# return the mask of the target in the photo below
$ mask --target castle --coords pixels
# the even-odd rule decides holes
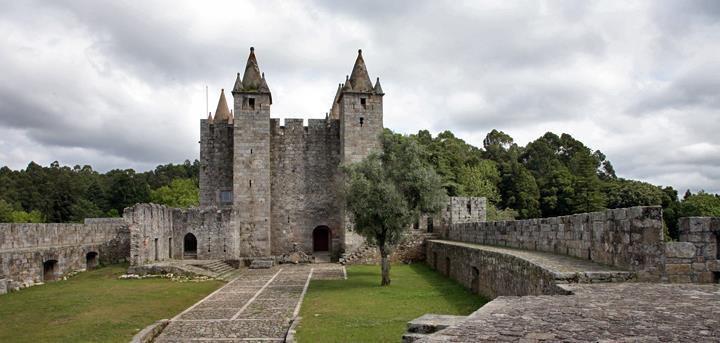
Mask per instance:
[[[373,86],[360,49],[350,76],[343,83],[339,84],[330,110],[324,119],[308,119],[308,126],[303,126],[303,119],[286,119],[282,127],[279,119],[271,118],[272,95],[264,74],[260,70],[253,47],[251,48],[242,79],[239,72],[232,90],[233,110],[229,109],[223,89],[214,115],[201,120],[200,161],[200,209],[215,208],[229,212],[230,224],[224,234],[222,249],[235,257],[260,256],[275,256],[292,250],[295,243],[302,250],[310,252],[328,251],[336,254],[359,244],[363,241],[354,233],[343,212],[339,166],[360,161],[372,151],[380,148],[380,136],[383,130],[383,91],[378,78]],[[211,252],[221,247],[209,247]]]

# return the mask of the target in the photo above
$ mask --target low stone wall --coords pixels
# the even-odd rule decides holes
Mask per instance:
[[[720,283],[720,218],[696,217],[680,218],[679,223],[680,238],[678,242],[667,242],[665,248],[664,281],[677,282],[712,283]]]
[[[664,256],[662,213],[661,207],[634,207],[625,209],[615,209],[597,212],[558,217],[511,221],[462,223],[450,225],[447,238],[456,241],[557,253],[576,257],[637,272],[640,280],[658,280],[663,273],[661,266]]]
[[[435,241],[427,241],[427,263],[434,269],[458,282],[475,293],[491,298],[499,296],[515,296],[569,294],[565,290],[557,286],[555,274],[528,261],[511,255],[505,254]]]
[[[430,233],[411,232],[402,243],[398,245],[390,255],[390,259],[391,263],[409,263],[426,261],[426,248],[425,241],[436,236]],[[360,264],[380,264],[380,255],[377,246],[365,244],[363,246],[349,254],[346,254],[341,257],[340,262],[347,265]]]
[[[92,267],[99,263],[113,263],[126,260],[129,253],[129,232],[122,218],[109,218],[107,219],[88,219],[84,224],[58,223],[33,224],[19,223],[0,223],[0,278],[6,278],[8,290],[15,290],[48,280],[59,279],[67,273]]]

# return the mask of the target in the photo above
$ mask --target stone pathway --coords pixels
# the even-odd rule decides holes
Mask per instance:
[[[576,342],[720,342],[720,285],[624,283],[608,284],[579,284],[563,286],[575,294],[564,296],[499,297],[469,316],[467,321],[422,339],[417,342],[533,342],[547,341]]]
[[[156,339],[156,342],[216,341],[221,342],[256,342],[283,341],[293,318],[297,316],[303,298],[311,279],[345,279],[345,267],[335,264],[312,264],[310,265],[284,265],[262,270],[248,270],[232,281],[176,316]]]

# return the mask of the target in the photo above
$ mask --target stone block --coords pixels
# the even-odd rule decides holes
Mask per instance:
[[[271,260],[264,260],[256,259],[251,262],[251,263],[249,267],[251,269],[268,269],[272,267],[273,265],[273,261]]]
[[[699,272],[701,273],[697,273],[697,282],[700,283],[714,283],[715,281],[715,276],[713,272]]]
[[[5,279],[0,279],[0,295],[5,294],[8,292],[7,280]]]
[[[668,280],[672,283],[691,283],[692,281],[691,276],[689,275],[669,275]]]
[[[430,334],[441,330],[453,325],[456,325],[466,320],[467,316],[444,315],[430,314],[426,314],[407,323],[407,333],[426,334]]]
[[[712,272],[720,272],[720,260],[711,260],[706,262],[707,266],[707,269]]]
[[[691,266],[694,271],[706,271],[706,265],[705,263],[697,262],[695,264],[694,262]]]
[[[689,264],[669,264],[667,265],[666,266],[666,272],[669,274],[686,274],[690,273],[691,269],[691,265]]]
[[[665,244],[665,256],[673,258],[691,258],[695,256],[696,252],[696,248],[694,244],[687,242],[669,242]]]

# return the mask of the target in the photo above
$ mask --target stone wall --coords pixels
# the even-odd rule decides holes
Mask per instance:
[[[660,207],[635,207],[624,209],[615,209],[597,212],[558,217],[511,221],[451,224],[447,236],[450,240],[549,252],[568,255],[637,272],[639,280],[657,280],[662,274],[661,266],[664,255],[662,212]]]
[[[556,285],[555,276],[547,270],[525,260],[511,255],[456,245],[445,244],[430,240],[426,242],[428,254],[426,262],[434,269],[455,280],[475,293],[491,298],[499,296],[514,296],[568,294],[567,292]]]
[[[696,217],[680,218],[679,223],[680,234],[679,241],[666,243],[665,250],[664,281],[676,282],[715,283],[720,283],[720,218]]]
[[[303,119],[285,119],[285,126],[279,126],[279,119],[271,119],[271,195],[272,255],[280,255],[293,249],[293,243],[298,243],[300,249],[307,253],[313,253],[313,230],[321,226],[328,227],[330,234],[330,251],[337,255],[342,248],[343,234],[341,227],[338,166],[340,162],[339,120],[309,119],[308,126],[303,126]]]
[[[51,279],[58,279],[69,272],[82,270],[100,263],[114,263],[126,260],[129,253],[129,232],[127,226],[122,218],[110,218],[106,219],[87,219],[84,224],[58,223],[31,224],[19,223],[0,223],[0,279],[7,278],[7,288],[13,290]],[[44,262],[53,265],[49,272],[45,274]]]
[[[130,260],[133,266],[172,259],[194,258],[204,260],[210,259],[231,260],[238,258],[238,232],[232,229],[232,209],[201,208],[177,209],[155,204],[138,204],[125,210],[124,215],[129,225],[131,239]],[[191,255],[186,254],[185,237],[190,234],[195,238],[196,248]]]

